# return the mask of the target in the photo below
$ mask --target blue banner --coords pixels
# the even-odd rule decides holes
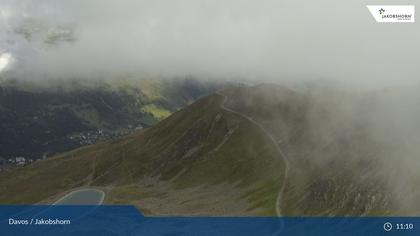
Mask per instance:
[[[286,217],[282,218],[274,217],[144,217],[135,207],[126,205],[122,206],[105,205],[95,206],[45,206],[41,205],[31,206],[0,206],[0,235],[16,235],[23,236],[28,235],[32,236],[43,235],[98,235],[102,236],[113,235],[237,235],[341,235],[420,235],[420,217]]]

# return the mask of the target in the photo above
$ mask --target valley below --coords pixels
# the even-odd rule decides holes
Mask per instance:
[[[53,80],[52,81],[34,82],[15,80],[0,81],[0,141],[0,170],[4,168],[29,164],[36,160],[43,159],[83,146],[99,142],[116,139],[142,129],[150,127],[179,109],[191,103],[200,97],[211,93],[219,86],[215,83],[208,83],[199,81],[192,78],[186,78],[175,81],[155,80],[142,80],[124,79],[104,81],[94,81],[70,80],[65,82]]]
[[[402,121],[405,109],[417,109],[414,103],[407,102],[398,108],[401,112],[396,112],[388,107],[402,97],[386,91],[358,95],[330,92],[326,97],[326,90],[297,91],[275,84],[263,84],[254,86],[231,86],[200,98],[191,104],[185,106],[148,128],[139,130],[111,140],[106,140],[59,154],[24,167],[0,172],[0,204],[52,204],[72,191],[88,188],[98,189],[105,194],[103,204],[133,204],[146,215],[215,216],[371,216],[416,215],[420,210],[414,203],[420,194],[415,186],[419,181],[414,163],[409,169],[406,164],[415,159],[417,138],[403,139],[399,136],[402,127],[397,121]],[[402,181],[406,181],[404,186],[394,187]],[[324,98],[335,96],[334,100]]]

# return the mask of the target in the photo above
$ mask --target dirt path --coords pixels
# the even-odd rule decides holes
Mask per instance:
[[[272,142],[280,155],[280,159],[281,158],[284,160],[285,164],[285,169],[284,178],[282,182],[282,185],[277,196],[276,203],[276,213],[280,218],[281,214],[280,203],[282,198],[285,191],[286,181],[288,176],[289,166],[289,161],[287,157],[282,151],[279,146],[272,134],[267,131],[263,126],[252,118],[246,115],[239,112],[226,107],[225,104],[228,98],[227,96],[219,92],[216,93],[224,98],[220,106],[223,110],[233,113],[240,116],[245,119],[257,126]]]

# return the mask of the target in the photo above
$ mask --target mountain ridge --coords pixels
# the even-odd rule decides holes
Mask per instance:
[[[137,81],[125,81],[121,82],[109,81],[86,82],[77,80],[64,82],[57,81],[49,85],[36,82],[27,82],[11,81],[3,83],[0,87],[0,127],[3,131],[0,135],[0,157],[7,159],[21,156],[31,159],[38,159],[44,156],[49,156],[81,146],[103,140],[112,139],[134,131],[137,128],[150,127],[173,112],[201,97],[213,92],[219,85],[215,83],[205,83],[189,78],[183,80],[171,81],[153,81],[149,80]]]
[[[221,91],[228,99],[217,94],[209,95],[174,113],[154,126],[119,139],[90,146],[8,173],[0,173],[0,203],[52,202],[67,191],[87,186],[101,188],[106,192],[105,204],[133,204],[149,215],[218,215],[311,216],[370,216],[415,215],[420,211],[413,203],[419,194],[413,186],[419,180],[414,163],[408,168],[403,165],[413,161],[417,139],[399,139],[402,132],[415,135],[415,130],[407,133],[404,126],[395,126],[396,119],[378,119],[378,115],[395,118],[404,117],[403,111],[416,109],[416,101],[395,107],[402,114],[389,112],[391,102],[406,98],[399,95],[375,94],[376,99],[372,99],[372,94],[359,94],[355,97],[337,92],[335,100],[324,100],[332,94],[317,93],[300,93],[280,86],[262,85],[253,87],[234,87]],[[56,175],[54,181],[42,185],[37,183]],[[407,185],[395,187],[391,184],[403,180]],[[278,146],[288,159],[279,158]],[[384,137],[383,131],[393,130]]]
[[[228,113],[220,108],[222,98],[218,95],[210,95],[175,113],[154,127],[119,140],[91,146],[77,150],[59,157],[37,163],[20,170],[30,176],[31,183],[24,182],[26,186],[37,189],[44,178],[49,178],[48,172],[53,171],[47,166],[54,166],[67,176],[58,175],[59,179],[45,187],[49,191],[37,192],[23,190],[22,182],[12,183],[3,182],[0,186],[9,190],[7,195],[0,196],[0,202],[10,201],[9,194],[26,195],[22,198],[13,198],[15,203],[28,201],[37,202],[63,192],[66,190],[88,185],[108,189],[106,203],[132,203],[140,207],[143,211],[155,214],[165,214],[172,208],[166,205],[164,209],[155,206],[154,198],[146,198],[145,202],[151,202],[145,206],[127,199],[127,195],[136,195],[135,199],[141,199],[148,195],[158,194],[162,188],[166,189],[162,201],[173,198],[181,205],[169,204],[177,209],[178,214],[193,214],[203,211],[207,214],[271,215],[275,213],[276,198],[282,175],[282,161],[277,157],[278,153],[261,131],[241,117]],[[202,188],[210,194],[198,199],[195,190],[188,197],[183,195],[195,188]],[[67,169],[75,165],[84,167],[78,169],[79,175],[64,170],[64,162]],[[223,193],[233,197],[224,200],[230,204],[221,203],[221,198],[216,195]],[[204,201],[217,201],[215,206],[205,206]],[[197,209],[192,208],[189,204],[202,206]],[[152,179],[151,183],[144,183],[145,179]],[[223,213],[223,207],[231,209]],[[203,210],[203,208],[214,207],[215,209]],[[246,149],[241,146],[249,142]],[[187,202],[185,198],[193,198]],[[42,179],[34,180],[34,177]],[[121,191],[127,194],[121,195]]]

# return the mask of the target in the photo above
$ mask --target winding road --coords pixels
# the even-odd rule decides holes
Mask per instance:
[[[289,168],[289,161],[287,157],[280,148],[278,144],[272,134],[267,131],[260,123],[256,121],[252,118],[244,114],[226,107],[225,104],[228,98],[227,96],[219,92],[216,93],[224,98],[220,106],[223,110],[233,113],[240,116],[245,119],[257,126],[271,141],[274,145],[280,156],[284,161],[285,165],[285,169],[284,178],[282,182],[282,185],[276,199],[276,213],[279,218],[281,215],[281,211],[280,206],[281,200],[285,191],[286,181],[288,176]]]

